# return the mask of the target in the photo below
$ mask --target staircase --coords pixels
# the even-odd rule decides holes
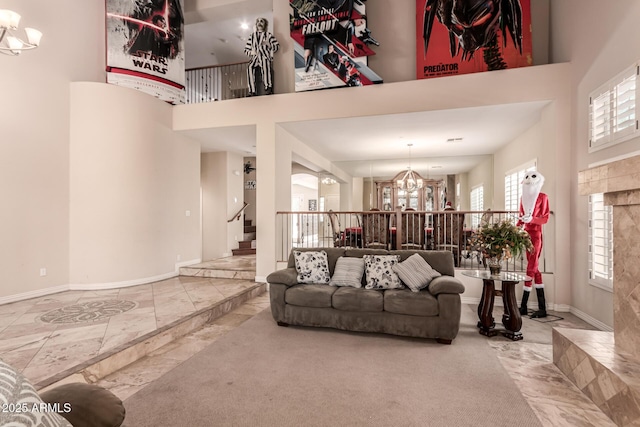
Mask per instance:
[[[234,256],[239,255],[247,255],[256,254],[256,226],[253,226],[251,220],[244,220],[244,231],[243,240],[239,242],[239,249],[233,249],[232,252]]]

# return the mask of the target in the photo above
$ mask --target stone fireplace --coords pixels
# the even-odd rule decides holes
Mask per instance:
[[[640,155],[579,172],[578,187],[581,195],[604,193],[604,204],[613,206],[614,271],[613,275],[614,297],[614,332],[589,331],[554,328],[553,339],[554,364],[571,380],[618,425],[640,425]]]

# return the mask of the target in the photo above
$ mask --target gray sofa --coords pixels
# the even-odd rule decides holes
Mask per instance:
[[[288,267],[270,274],[267,278],[270,288],[271,311],[274,319],[281,326],[295,325],[302,326],[325,327],[351,331],[384,333],[404,336],[436,339],[439,343],[450,344],[458,333],[461,315],[461,303],[460,294],[465,291],[463,284],[454,277],[454,264],[453,255],[450,251],[385,250],[335,248],[316,248],[312,249],[295,249],[300,251],[323,250],[327,252],[330,273],[332,277],[337,260],[340,256],[361,257],[366,254],[398,254],[401,262],[416,252],[443,276],[434,278],[427,288],[416,293],[406,289],[370,290],[363,288],[329,286],[325,284],[298,284],[293,250],[288,261]]]

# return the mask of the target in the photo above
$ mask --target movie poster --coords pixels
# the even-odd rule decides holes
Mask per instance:
[[[364,1],[359,0],[290,0],[291,12],[291,36],[294,42],[295,60],[295,92],[338,87],[359,86],[382,83],[382,78],[368,67],[367,57],[376,53],[370,48],[379,44],[367,26]]]
[[[184,25],[182,0],[106,0],[107,82],[139,90],[173,104],[184,103],[185,96],[184,41]]]
[[[416,0],[417,36],[417,79],[421,79],[521,67],[532,65],[532,45],[530,0]]]

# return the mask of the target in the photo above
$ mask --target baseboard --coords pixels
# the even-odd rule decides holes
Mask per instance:
[[[67,284],[58,286],[42,289],[4,297],[0,297],[0,305],[5,304],[16,302],[24,300],[53,294],[69,290],[69,286]]]
[[[233,253],[231,252],[227,253],[223,253],[222,255],[223,259],[225,257],[229,257],[233,256]]]
[[[570,307],[570,312],[576,316],[600,330],[608,332],[613,332],[613,328],[609,326],[587,314],[573,307]]]
[[[113,282],[94,284],[69,284],[69,290],[101,290],[121,288],[129,287],[144,284],[155,282],[178,276],[178,272],[176,271],[155,276],[119,282]]]
[[[564,304],[550,304],[550,306],[553,311],[560,312],[570,312],[572,311],[572,307],[568,305]]]
[[[180,267],[201,263],[201,259],[194,259],[175,264],[175,271],[155,276],[125,281],[93,284],[72,284],[62,285],[41,289],[4,297],[0,297],[0,305],[6,304],[39,297],[53,294],[70,290],[102,290],[128,287],[150,283],[175,277],[179,274]]]
[[[197,259],[185,261],[178,263],[175,264],[175,271],[178,272],[181,267],[185,267],[191,265],[198,264],[202,262],[202,259],[200,258]]]
[[[257,283],[267,283],[266,278],[266,276],[255,276],[254,282],[255,281]]]

